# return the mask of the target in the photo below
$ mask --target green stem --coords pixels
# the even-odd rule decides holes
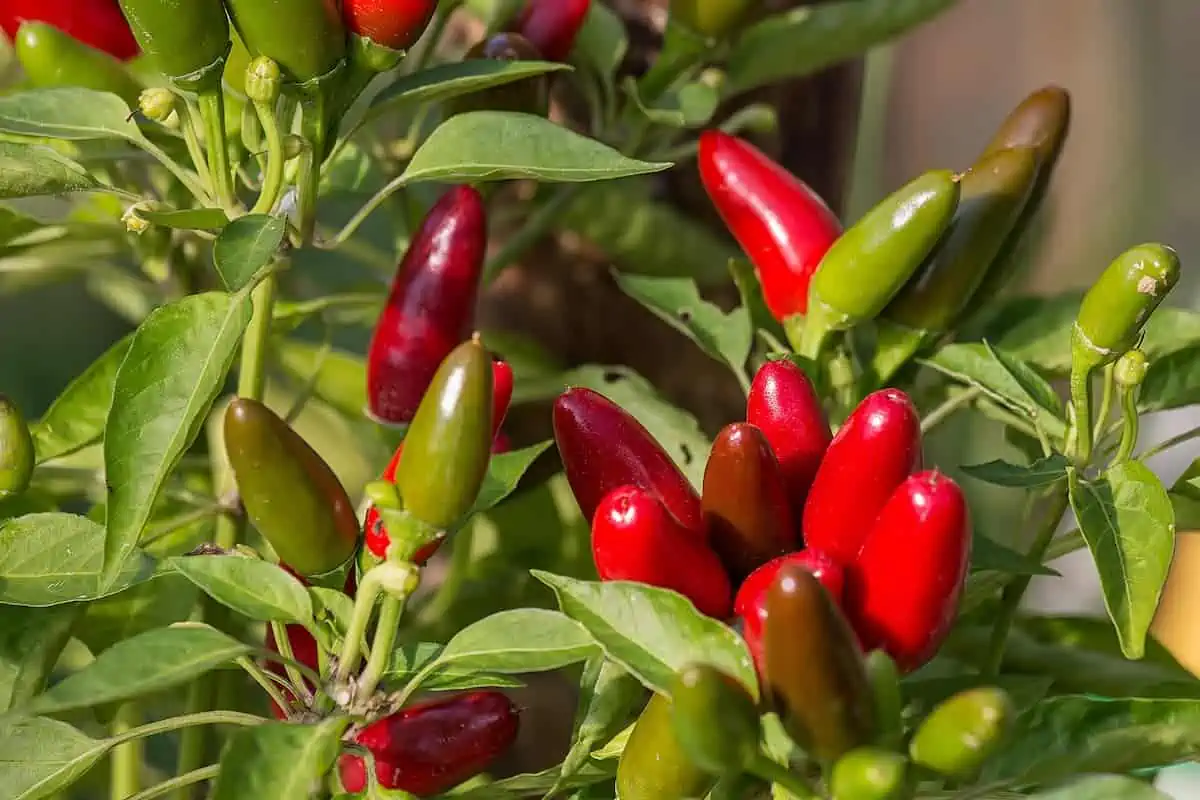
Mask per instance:
[[[220,766],[215,764],[180,775],[141,792],[126,799],[129,800],[152,800],[170,793],[178,789],[183,789],[187,787],[213,779],[220,773]]]
[[[969,405],[981,394],[982,390],[976,386],[972,386],[951,396],[922,419],[921,424],[921,432],[924,436],[931,432],[961,409]]]
[[[1074,443],[1073,454],[1075,462],[1082,467],[1090,461],[1092,452],[1092,437],[1091,404],[1092,399],[1091,370],[1074,364],[1070,376],[1070,395],[1073,418],[1072,434]]]
[[[1112,463],[1118,464],[1128,460],[1132,454],[1137,442],[1139,434],[1139,420],[1137,405],[1138,387],[1133,387],[1121,388],[1122,416],[1122,433],[1119,446]]]
[[[196,112],[192,105],[192,101],[188,100],[177,103],[177,109],[180,120],[180,125],[193,166],[205,186],[207,192],[211,193],[212,189],[211,173],[204,148],[198,136],[199,126],[195,118]]]
[[[233,180],[233,171],[229,162],[223,90],[219,86],[217,89],[203,92],[198,97],[199,109],[204,125],[209,167],[213,188],[218,200],[224,209],[232,212],[237,204]]]
[[[261,401],[265,386],[267,352],[277,284],[277,271],[269,272],[253,291],[251,295],[254,309],[252,318],[243,339],[238,387],[238,396]]]
[[[210,732],[204,727],[197,725],[185,728],[181,734],[176,763],[176,774],[186,774],[200,767],[206,759]],[[190,686],[186,706],[192,716],[201,714],[215,705],[217,690],[215,678],[211,673],[198,679]],[[191,800],[191,793],[182,789],[176,794],[176,800]],[[201,612],[207,611],[204,606],[213,603],[206,598]]]
[[[1093,425],[1092,436],[1093,442],[1099,441],[1104,427],[1110,414],[1115,387],[1114,374],[1115,364],[1109,364],[1104,367],[1102,381],[1103,387],[1100,405]]]
[[[311,694],[308,690],[304,680],[297,668],[291,663],[296,661],[284,623],[270,622],[277,649],[280,655],[287,659],[284,663],[285,671],[294,690],[294,697],[303,698],[306,704],[311,700]],[[286,707],[285,703],[280,703],[280,707]]]
[[[145,138],[136,141],[136,145],[156,159],[178,179],[183,186],[190,192],[200,205],[207,206],[212,205],[213,200],[208,191],[203,184],[200,176],[183,168],[163,150]]]
[[[395,193],[406,185],[407,177],[402,173],[379,190],[361,207],[332,240],[319,244],[324,249],[334,249],[350,238],[365,221],[375,211]]]
[[[1139,456],[1139,460],[1145,460],[1176,446],[1186,443],[1195,439],[1200,438],[1200,426],[1198,426],[1168,439],[1148,449]]]
[[[267,154],[262,187],[258,198],[251,212],[255,214],[269,213],[275,208],[284,185],[284,170],[285,164],[282,134],[276,114],[271,104],[253,103],[264,138]]]
[[[115,746],[127,742],[176,731],[211,725],[223,725],[256,726],[269,721],[262,717],[235,711],[209,711],[169,718],[141,725],[112,738],[109,742]]]
[[[237,658],[237,662],[268,695],[274,701],[278,707],[286,712],[291,709],[292,704],[286,700],[283,694],[276,686],[253,661],[246,657]],[[302,685],[301,683],[295,685]]]
[[[567,184],[554,190],[549,198],[524,220],[520,229],[507,239],[501,248],[486,263],[483,274],[483,281],[485,285],[491,282],[501,271],[519,258],[546,235],[582,189],[580,184]]]
[[[696,64],[709,48],[708,42],[677,25],[672,25],[668,20],[668,26],[664,36],[663,48],[648,72],[640,78],[637,84],[638,96],[647,107],[660,97],[671,85]]]
[[[140,789],[140,783],[143,753],[141,743],[135,739],[123,739],[121,743],[113,747],[111,754],[110,793],[111,800],[122,800],[136,794]],[[111,734],[114,739],[119,739],[135,729],[140,719],[140,710],[136,702],[130,702],[123,705],[117,710],[111,725]]]
[[[374,570],[370,570],[364,577],[358,589],[353,613],[347,630],[335,675],[335,682],[340,683],[345,682],[356,672],[362,649],[362,643],[366,636],[376,601],[381,591],[379,579]]]
[[[815,800],[818,796],[806,782],[783,766],[773,761],[761,753],[757,753],[755,758],[748,767],[748,771],[772,783],[777,784],[791,793],[801,800]]]
[[[1009,634],[1021,601],[1032,579],[1031,575],[1021,575],[1014,578],[1003,591],[987,657],[982,670],[985,677],[991,678],[999,675]],[[1054,488],[1051,504],[1029,551],[1029,558],[1040,565],[1069,506],[1069,496],[1065,482]]]
[[[308,151],[301,157],[304,161],[299,187],[299,194],[297,203],[301,241],[306,243],[311,241],[316,222],[317,205],[321,173],[320,165],[322,156],[325,152],[326,128],[326,98],[323,91],[318,91],[317,94],[307,100],[302,106],[302,126],[309,145]]]
[[[386,593],[383,599],[368,661],[359,679],[358,690],[361,696],[368,697],[374,692],[389,662],[398,627],[405,607],[407,598]]]

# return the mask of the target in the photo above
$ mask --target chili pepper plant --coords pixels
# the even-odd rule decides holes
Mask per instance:
[[[0,398],[0,795],[6,798],[567,798],[595,800],[1159,797],[1153,775],[1200,752],[1200,697],[1185,604],[1156,624],[1160,596],[1184,597],[1197,576],[1171,567],[1177,537],[1200,529],[1200,461],[1169,487],[1145,463],[1166,448],[1195,448],[1200,429],[1149,445],[1137,435],[1144,414],[1200,403],[1200,313],[1166,303],[1182,267],[1168,245],[1131,243],[1078,292],[1048,298],[1023,294],[1018,278],[1070,127],[1070,93],[1050,86],[1018,99],[973,163],[948,163],[913,177],[857,219],[848,219],[751,141],[776,120],[762,103],[724,111],[744,93],[854,57],[954,5],[948,0],[844,0],[770,14],[739,0],[674,0],[659,55],[642,74],[626,74],[627,31],[603,3],[571,0],[80,0],[5,3],[2,22],[17,61],[0,101],[0,279],[6,292],[74,278],[131,326],[39,414]],[[619,287],[721,364],[745,394],[745,410],[710,432],[623,365],[555,366],[530,343],[481,328],[474,317],[481,292],[538,241],[561,229],[583,234],[615,257]],[[1087,548],[1099,573],[1108,619],[1029,617],[1021,599],[1056,557]],[[539,749],[541,771],[513,775],[503,755],[539,726],[514,690],[542,671],[579,685],[571,738]],[[666,169],[694,173],[727,231],[709,230],[644,191]],[[546,441],[510,441],[503,428],[510,405],[542,409]],[[940,435],[991,441],[986,459],[943,458]],[[638,248],[628,232],[639,218],[675,250]],[[713,254],[739,302],[710,302]],[[475,42],[446,35],[452,15],[484,31]],[[997,501],[1025,509],[1005,530],[992,523]]]

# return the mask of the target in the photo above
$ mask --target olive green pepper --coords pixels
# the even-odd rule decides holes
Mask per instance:
[[[895,747],[900,744],[903,733],[903,701],[901,692],[899,671],[893,659],[883,650],[874,650],[865,657],[865,667],[872,690],[876,728],[875,743],[883,747]]]
[[[230,48],[230,36],[228,20],[222,0],[120,0],[121,7],[142,50],[159,70],[179,88],[198,92],[219,88],[224,63]]]
[[[472,508],[487,471],[493,435],[491,430],[492,380],[491,360],[477,335],[452,351],[438,368],[406,433],[403,454],[396,472],[396,482],[406,511],[425,524],[438,528],[446,528],[458,521]]]
[[[670,18],[673,23],[680,24],[696,34],[710,38],[723,38],[737,31],[748,19],[751,13],[759,4],[749,0],[670,0]]]
[[[618,766],[616,780],[619,797],[623,800],[682,800],[703,797],[713,786],[715,778],[692,762],[684,752],[675,734],[671,700],[664,695],[654,694],[640,716],[627,742]],[[714,727],[719,726],[719,721],[714,720],[709,723]]]
[[[136,108],[142,88],[122,63],[111,55],[82,43],[51,25],[40,22],[25,21],[18,30],[15,39],[15,52],[30,83],[37,88],[49,88],[75,86],[118,95],[132,108]]]
[[[451,101],[449,115],[477,110],[512,111],[544,116],[548,113],[549,96],[548,92],[549,82],[546,75],[536,75],[512,83],[461,96]],[[465,55],[464,60],[528,61],[542,60],[542,55],[526,38],[516,33],[500,33],[489,37],[473,46]]]
[[[875,727],[873,694],[853,631],[816,576],[799,566],[785,565],[769,591],[763,637],[766,685],[769,697],[789,735],[817,761],[830,765],[848,751],[871,742]]]
[[[718,776],[733,776],[745,771],[757,755],[760,729],[758,711],[752,697],[738,681],[710,665],[688,665],[678,674],[671,690],[671,710],[675,735],[683,751],[694,764]]]
[[[323,77],[332,72],[342,61],[346,52],[346,35],[337,0],[224,0],[238,34],[251,54],[267,56],[277,62],[292,82],[304,84]]]
[[[933,170],[922,175],[883,200],[843,234],[824,255],[810,283],[808,310],[801,333],[795,329],[797,322],[788,320],[789,335],[802,355],[810,359],[817,358],[830,332],[848,329],[876,318],[916,271],[935,246],[953,219],[960,196],[959,178],[949,170]]]
[[[965,781],[973,778],[1004,742],[1014,717],[1014,710],[1008,695],[1000,688],[982,687],[962,692],[948,699],[935,708],[918,728],[910,744],[910,756],[913,762],[953,779]]]
[[[359,528],[354,508],[345,490],[331,469],[311,447],[277,415],[263,404],[247,398],[235,398],[229,405],[224,417],[224,440],[230,464],[236,477],[239,494],[250,521],[270,544],[281,561],[305,577],[327,574],[340,567],[351,558],[357,548]]]
[[[0,394],[0,500],[20,494],[28,487],[35,466],[35,450],[30,430],[17,406],[6,396]]]
[[[834,767],[830,781],[833,800],[896,800],[904,795],[906,788],[907,759],[898,753],[878,748],[866,747],[851,751],[841,758]]]

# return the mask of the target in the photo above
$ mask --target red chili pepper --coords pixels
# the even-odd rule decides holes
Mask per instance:
[[[919,417],[908,396],[898,389],[882,389],[868,396],[851,415],[833,439],[817,472],[805,505],[803,528],[806,545],[827,555],[846,566],[854,561],[880,513],[895,489],[910,475],[921,468],[922,461]]]
[[[792,315],[806,313],[810,280],[822,258],[843,231],[837,217],[814,191],[748,142],[716,130],[709,130],[700,136],[698,161],[701,179],[714,205],[732,234],[755,267],[770,311],[780,321]]]
[[[702,504],[710,545],[718,555],[735,584],[772,559],[797,548],[799,544],[785,483],[779,464],[763,432],[750,423],[733,423],[724,428],[713,443],[704,475]]]
[[[318,646],[316,640],[301,624],[287,624],[286,629],[287,637],[295,660],[315,671],[319,668]],[[266,670],[278,676],[286,678],[286,667],[278,661],[271,660],[263,664]],[[264,645],[266,649],[274,653],[279,653],[279,651],[272,627],[268,626]],[[273,716],[279,720],[287,720],[287,714],[273,699],[270,703]],[[286,701],[295,702],[296,698],[290,690],[280,689]],[[313,683],[305,677],[304,682],[310,692],[315,690]]]
[[[842,601],[844,586],[844,569],[827,556],[813,550],[805,550],[776,558],[755,570],[742,584],[735,597],[733,612],[742,621],[742,633],[761,676],[764,668],[763,653],[763,630],[767,615],[767,594],[785,565],[794,564],[812,573],[840,606]]]
[[[623,486],[633,486],[656,494],[673,516],[689,530],[702,534],[704,526],[700,500],[695,490],[661,446],[639,422],[621,407],[593,390],[578,387],[569,389],[556,400],[553,413],[553,423],[556,441],[571,489],[586,519],[592,520],[600,503],[608,493]]]
[[[832,438],[827,417],[815,389],[801,368],[786,359],[765,363],[756,374],[748,396],[746,419],[762,431],[776,456],[786,484],[796,521],[802,519],[805,502],[818,469]]]
[[[376,777],[383,788],[403,790],[419,797],[437,795],[469,779],[482,771],[511,745],[518,734],[519,711],[504,694],[496,691],[476,691],[411,706],[367,726],[354,737],[355,742],[369,748],[374,756]],[[343,755],[338,763],[343,788],[353,794],[367,789],[366,764],[361,756]]]
[[[419,39],[430,21],[437,7],[437,0],[342,0],[342,13],[346,28],[350,32],[375,43],[396,50],[406,50]]]
[[[116,0],[6,0],[0,4],[0,26],[12,42],[22,21],[31,21],[49,23],[78,41],[108,53],[121,60],[129,60],[139,55],[138,45]]]
[[[956,482],[934,470],[911,476],[895,490],[867,538],[857,561],[848,569],[845,602],[848,616],[867,649],[884,649],[904,671],[912,671],[933,657],[951,628],[966,577],[971,545],[971,528],[966,500]]]
[[[529,0],[513,28],[536,47],[547,60],[561,62],[566,61],[589,12],[591,0]]]
[[[472,321],[486,248],[486,215],[482,196],[472,187],[460,186],[449,190],[430,210],[411,243],[399,267],[385,307],[376,326],[370,346],[367,363],[368,400],[371,413],[381,421],[394,424],[409,423],[440,364],[453,349],[465,339]]]
[[[626,486],[617,489],[606,496],[597,508],[592,525],[592,547],[594,560],[600,579],[634,581],[673,590],[685,596],[704,614],[718,618],[728,617],[730,607],[731,586],[720,560],[704,539],[681,525],[654,494],[638,487]]]

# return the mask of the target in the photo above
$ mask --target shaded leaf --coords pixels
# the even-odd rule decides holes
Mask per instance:
[[[104,428],[111,402],[116,375],[133,339],[130,334],[113,345],[65,388],[38,422],[31,427],[39,463],[73,453],[99,440]]]
[[[21,720],[0,721],[0,793],[12,800],[32,800],[47,797],[75,782],[93,766],[113,745],[108,741],[92,739],[67,723],[52,719],[38,717]]]
[[[34,609],[11,606],[0,606],[0,712],[25,703],[44,689],[49,674],[71,635],[72,628],[84,612],[83,605],[73,604],[50,608]]]
[[[1200,404],[1200,346],[1176,352],[1152,362],[1139,391],[1138,408],[1144,411],[1159,411]]]
[[[516,490],[522,478],[537,459],[554,443],[550,440],[522,449],[492,456],[480,492],[470,513],[479,513],[489,510],[502,502]]]
[[[979,480],[998,486],[1021,488],[1033,488],[1051,485],[1065,478],[1067,469],[1070,464],[1069,460],[1061,454],[1055,453],[1026,466],[1016,465],[1000,460],[974,465],[967,465],[962,468],[965,473]]]
[[[212,800],[296,800],[313,796],[333,766],[340,749],[340,739],[351,721],[345,717],[333,717],[312,725],[276,722],[239,730],[228,740],[221,757],[220,771],[212,791]]]
[[[255,276],[273,260],[281,245],[287,230],[287,218],[260,214],[242,216],[225,226],[213,246],[213,256],[215,267],[228,291],[238,291],[251,283]]]

